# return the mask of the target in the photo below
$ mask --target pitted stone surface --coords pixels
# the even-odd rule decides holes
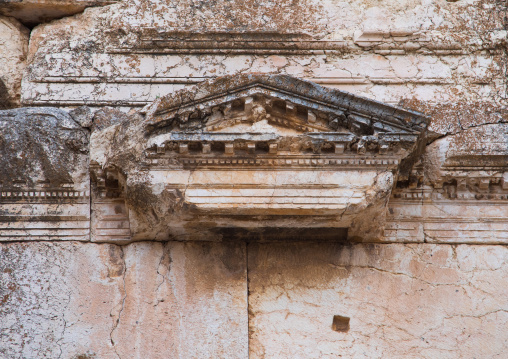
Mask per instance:
[[[25,240],[89,240],[90,216],[89,137],[89,131],[78,124],[67,112],[53,108],[24,108],[12,110],[0,111],[0,241]]]
[[[116,2],[118,0],[22,0],[12,1],[8,0],[3,2],[2,6],[0,9],[0,14],[14,18],[29,26],[34,26],[43,22],[47,22],[67,16],[70,16],[82,12],[86,7],[106,5]]]
[[[25,108],[0,112],[0,123],[1,127],[0,138],[2,145],[0,149],[0,181],[3,190],[13,189],[17,186],[26,189],[33,189],[41,183],[47,184],[49,188],[59,187],[65,184],[70,184],[77,189],[88,189],[88,143],[89,133],[70,117],[67,112],[53,108]]]
[[[385,208],[400,168],[405,170],[399,177],[407,176],[424,143],[429,118],[419,113],[388,105],[284,75],[246,74],[219,78],[161,98],[127,120],[93,133],[91,140],[91,160],[97,192],[97,222],[100,229],[113,228],[113,222],[101,218],[100,213],[108,213],[108,198],[116,203],[119,198],[125,199],[128,215],[122,217],[122,222],[128,218],[132,240],[204,239],[217,228],[299,227],[304,228],[350,228],[349,235],[356,240],[379,240],[384,222]],[[123,224],[121,230],[110,237],[97,230],[94,241],[129,240]],[[116,192],[111,186],[117,182]]]
[[[429,1],[401,0],[300,0],[220,1],[126,0],[107,7],[86,9],[82,14],[39,25],[30,32],[14,19],[0,16],[0,108],[24,105],[41,107],[0,113],[0,358],[337,358],[504,358],[506,354],[508,229],[507,52],[506,2],[494,0]],[[348,123],[346,114],[332,119],[290,100],[299,87],[273,102],[266,93],[257,98],[230,93],[215,107],[189,104],[213,93],[214,88],[196,86],[182,98],[180,90],[223,75],[239,78],[248,73],[288,75],[365,97],[365,104],[396,105],[431,116],[430,135],[415,148],[406,165],[392,162],[399,157],[365,117]],[[27,26],[77,12],[89,5],[103,5],[104,1],[24,0],[1,5],[0,13],[16,16]],[[199,215],[185,224],[174,213],[238,205],[238,198],[246,198],[234,212],[239,215],[247,205],[257,209],[233,224],[228,216]],[[364,214],[342,224],[350,228],[319,227],[322,214],[338,204]],[[346,243],[347,236],[370,231],[370,227],[385,229],[375,244]],[[295,203],[311,217],[283,221],[270,215]],[[199,233],[203,242],[167,242],[168,238],[185,239],[184,233]],[[92,154],[92,198],[89,191],[88,149]],[[243,170],[262,167],[253,177]],[[371,177],[355,170],[369,166]],[[130,243],[141,238],[162,241]],[[333,188],[337,180],[349,188]],[[275,139],[301,136],[297,141]],[[343,134],[323,134],[330,129]],[[88,132],[95,133],[88,146]],[[272,213],[258,211],[265,205]],[[315,171],[326,166],[334,171]],[[307,166],[310,171],[292,171]]]
[[[374,2],[363,0],[348,2],[333,1],[261,1],[259,6],[242,1],[203,3],[196,7],[192,1],[127,1],[105,8],[89,9],[80,17],[64,20],[38,28],[32,35],[31,62],[23,96],[25,104],[76,106],[85,101],[93,106],[116,105],[126,108],[141,107],[159,97],[188,85],[219,76],[253,72],[286,74],[313,81],[387,103],[411,102],[414,109],[431,114],[435,120],[433,130],[441,134],[449,133],[469,124],[460,118],[466,117],[476,124],[498,122],[499,115],[495,108],[506,108],[506,78],[504,74],[506,51],[505,4],[497,1],[401,1]]]
[[[0,243],[0,358],[147,358],[247,358],[247,295],[245,277],[245,249],[242,245],[210,243],[137,243],[122,247],[114,245],[73,242],[63,243]]]

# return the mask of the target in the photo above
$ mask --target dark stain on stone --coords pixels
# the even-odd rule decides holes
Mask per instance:
[[[14,188],[18,185],[32,187],[39,182],[44,182],[53,188],[74,182],[72,173],[81,171],[84,178],[87,172],[88,132],[79,125],[64,111],[52,108],[24,108],[7,111],[0,111],[0,121],[7,122],[10,126],[4,126],[0,132],[0,180],[4,188]]]
[[[350,318],[348,317],[338,315],[334,315],[332,324],[332,328],[334,331],[343,332],[347,332],[350,328]]]
[[[112,278],[115,277],[119,277],[123,275],[125,270],[124,254],[120,246],[113,245],[109,245],[108,253],[110,265],[108,267],[108,277]]]
[[[2,79],[0,79],[0,110],[4,110],[9,109],[14,107],[14,106],[11,101],[10,98],[7,87],[5,85]]]
[[[264,227],[262,228],[217,228],[212,231],[221,236],[224,241],[256,241],[265,242],[282,241],[282,242],[315,241],[318,237],[320,242],[336,242],[347,243],[347,228],[303,228],[281,227]]]

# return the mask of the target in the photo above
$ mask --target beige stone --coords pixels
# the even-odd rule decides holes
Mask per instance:
[[[106,244],[86,244],[78,242],[58,243],[39,243],[12,243],[0,245],[0,314],[1,318],[0,356],[7,358],[20,357],[27,358],[75,358],[80,357],[115,358],[119,357],[138,358],[247,358],[247,344],[248,338],[245,246],[241,244],[183,243],[174,242],[165,244],[144,242],[122,247]]]
[[[500,357],[507,350],[504,327],[507,306],[506,277],[501,263],[506,263],[508,253],[505,246],[435,245],[426,244],[408,245],[347,245],[336,243],[299,243],[286,244],[249,244],[249,295],[250,358],[290,357],[295,358],[335,358],[339,356],[359,358],[457,358],[476,357],[489,358]],[[332,325],[334,314],[350,318],[350,329],[345,332],[334,331]]]
[[[0,110],[7,109],[19,106],[21,93],[21,81],[26,64],[28,52],[28,48],[29,30],[26,28],[15,19],[10,17],[0,16],[0,62],[2,65],[0,68]]]
[[[14,107],[21,91],[22,104],[35,107],[0,112],[0,358],[504,358],[507,352],[508,136],[505,2],[492,0],[347,0],[180,1],[166,0],[124,0],[108,6],[82,9],[114,1],[23,0],[2,5],[0,13],[16,16],[28,26],[65,16],[33,28],[26,62],[27,30],[10,18],[0,18],[0,75]]]
[[[400,188],[394,191],[390,204],[388,223],[385,229],[385,241],[394,242],[467,243],[507,243],[508,220],[508,195],[506,163],[508,143],[508,126],[504,124],[486,124],[464,130],[455,135],[446,136],[428,145],[423,162],[413,173],[414,183],[407,188]]]
[[[93,133],[91,140],[91,164],[96,188],[94,241],[165,240],[208,239],[211,234],[234,228],[349,228],[349,239],[368,241],[379,240],[384,224],[386,206],[400,167],[406,170],[400,176],[406,176],[425,139],[428,118],[419,113],[407,111],[287,76],[251,74],[242,76],[222,77],[161,98],[126,121]],[[113,217],[113,210],[118,208],[118,217]],[[125,210],[120,202],[122,197],[125,201]]]
[[[64,111],[52,108],[24,108],[4,111],[0,111],[0,204],[0,241],[37,240],[90,240],[90,188],[89,165],[89,132]]]

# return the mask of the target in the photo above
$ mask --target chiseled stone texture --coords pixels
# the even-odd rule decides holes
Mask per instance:
[[[46,184],[50,190],[63,185],[70,185],[77,190],[89,190],[89,170],[88,166],[89,138],[89,132],[85,129],[66,112],[55,108],[22,108],[5,111],[0,111],[0,156],[0,182],[5,190],[11,190],[17,186],[33,189],[42,183]]]
[[[508,248],[503,246],[409,244],[345,245],[330,243],[255,244],[251,242],[248,247],[250,358],[504,358],[508,349],[508,335],[505,329],[508,318],[508,303],[507,276]],[[333,315],[350,317],[350,329],[346,332],[332,331]]]
[[[58,243],[31,242],[27,243],[4,243],[0,245],[0,358],[230,358],[247,358],[247,302],[245,246],[232,244],[204,243],[197,244],[176,242],[162,243],[141,242],[122,247],[114,245],[72,242]]]
[[[16,19],[0,15],[0,106],[0,110],[7,109],[19,106],[22,75],[25,67],[28,50],[29,30],[19,23]]]

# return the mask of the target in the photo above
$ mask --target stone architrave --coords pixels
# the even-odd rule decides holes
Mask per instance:
[[[407,183],[394,190],[389,203],[390,213],[385,231],[384,241],[391,242],[466,243],[473,244],[497,243],[504,244],[508,242],[508,124],[490,124],[465,130],[458,134],[437,140],[427,147],[423,161],[415,166]]]
[[[139,109],[150,103],[156,98],[216,77],[254,72],[290,75],[394,105],[406,101],[405,106],[431,115],[434,120],[430,129],[441,134],[455,133],[468,126],[507,120],[506,103],[506,4],[501,1],[434,1],[392,0],[382,1],[262,0],[262,7],[256,1],[234,0],[223,1],[123,0],[111,5],[88,9],[82,14],[38,26],[31,32],[29,66],[23,80],[22,102],[26,106],[50,106],[69,108],[84,105],[94,108],[110,106],[124,110]],[[57,2],[47,0],[36,3]]]
[[[384,223],[386,206],[396,179],[405,176],[419,151],[429,119],[423,115],[287,76],[251,74],[218,79],[159,99],[144,110],[145,116],[138,115],[127,121],[93,133],[91,140],[91,167],[96,188],[94,240],[99,241],[154,239],[158,240],[207,238],[211,233],[227,235],[229,228],[244,228],[255,234],[257,230],[298,228],[337,229],[337,235],[347,228],[349,239],[379,239]]]
[[[25,108],[0,112],[0,241],[37,240],[75,240],[88,241],[90,224],[90,190],[88,158],[88,150],[89,132],[78,124],[67,112],[52,108]]]

